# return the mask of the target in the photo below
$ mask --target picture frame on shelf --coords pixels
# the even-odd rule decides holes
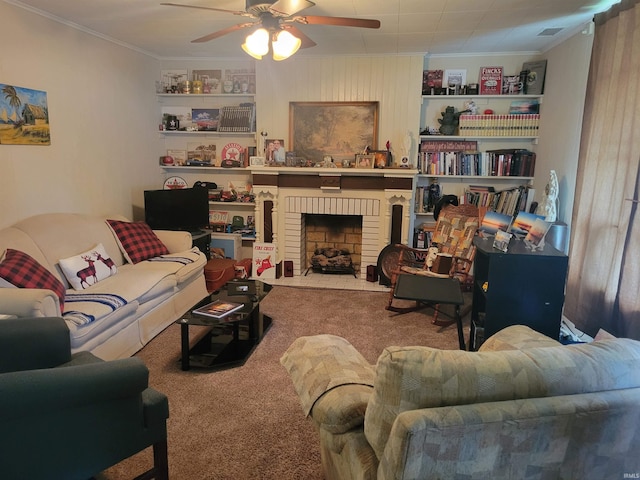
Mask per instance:
[[[356,154],[355,157],[354,167],[358,169],[370,169],[374,167],[375,159],[375,155],[370,153],[368,154]]]
[[[544,246],[544,239],[552,224],[552,222],[548,222],[542,219],[537,218],[533,223],[530,229],[524,239],[525,244],[535,249],[542,249]]]
[[[512,221],[513,217],[509,215],[493,211],[487,211],[482,220],[479,229],[480,232],[487,235],[494,235],[499,230],[508,231]]]
[[[443,79],[444,71],[440,69],[435,70],[424,70],[423,74],[422,95],[435,95],[442,89],[443,83]]]
[[[227,94],[255,94],[255,87],[256,83],[255,78],[255,70],[247,69],[225,69],[222,89],[222,93]]]
[[[544,216],[531,213],[524,211],[519,211],[510,228],[509,232],[514,234],[521,235],[526,235],[531,229],[536,220],[540,219],[544,220]]]
[[[537,60],[539,61],[523,62],[523,71],[528,71],[526,83],[526,87],[525,94],[542,95],[544,92],[545,77],[546,73],[547,60]]]
[[[185,165],[190,166],[219,166],[219,162],[217,160],[217,148],[215,144],[188,143],[187,157]]]
[[[167,156],[173,157],[173,165],[178,166],[183,166],[186,164],[187,156],[187,151],[182,149],[167,149]]]
[[[506,232],[502,230],[498,230],[495,235],[492,247],[506,253],[508,250],[509,244],[513,234]]]
[[[368,152],[374,156],[373,167],[376,168],[386,168],[390,166],[390,158],[391,156],[389,150],[376,150]]]
[[[191,113],[192,123],[197,126],[198,131],[217,131],[220,117],[220,108],[193,108]]]
[[[188,73],[187,69],[169,69],[165,70],[161,70],[161,81],[164,87],[165,93],[182,93],[183,86],[188,79]]]
[[[466,85],[467,69],[445,69],[444,74],[443,84],[447,87],[457,86],[460,87]]]
[[[222,94],[222,70],[192,70],[192,79],[195,81],[202,81],[202,94]]]
[[[161,111],[162,115],[162,124],[165,125],[169,116],[172,115],[176,117],[179,124],[181,128],[186,128],[192,125],[192,109],[188,107],[176,106],[163,106]]]
[[[253,156],[249,156],[249,165],[252,167],[264,167],[266,162],[264,157]]]
[[[317,163],[322,161],[325,155],[330,155],[336,163],[341,163],[344,159],[352,160],[355,154],[362,151],[367,146],[372,149],[377,149],[378,135],[378,121],[379,101],[365,102],[289,102],[289,125],[290,149],[296,151],[297,155],[310,161]],[[354,139],[358,140],[359,145],[354,145]]]
[[[285,144],[284,139],[265,139],[265,157],[267,165],[278,166],[285,166],[286,162],[286,155]]]

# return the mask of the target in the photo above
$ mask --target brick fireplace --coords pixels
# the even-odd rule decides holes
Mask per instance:
[[[399,169],[361,170],[349,169],[297,168],[261,168],[252,170],[254,192],[256,196],[256,233],[259,241],[274,242],[277,247],[278,261],[289,260],[293,262],[295,275],[303,275],[309,265],[308,258],[309,231],[305,228],[307,215],[361,217],[361,232],[358,236],[359,247],[353,247],[358,256],[359,278],[366,278],[366,265],[375,265],[380,251],[394,239],[402,243],[408,243],[411,217],[410,210],[415,170]]]

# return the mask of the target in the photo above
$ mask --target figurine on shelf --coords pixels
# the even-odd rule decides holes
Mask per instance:
[[[459,111],[461,112],[455,112],[455,108],[452,106],[446,106],[445,112],[441,112],[442,118],[437,120],[441,125],[439,129],[440,133],[444,135],[455,135],[459,124],[459,117],[464,113],[468,113],[470,110]]]

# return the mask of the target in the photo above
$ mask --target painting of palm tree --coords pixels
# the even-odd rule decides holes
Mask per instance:
[[[9,145],[51,145],[50,136],[47,97],[46,92],[8,85],[0,84],[0,144]]]

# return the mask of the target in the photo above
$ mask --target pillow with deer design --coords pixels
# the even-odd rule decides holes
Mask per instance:
[[[117,267],[107,253],[103,245],[101,243],[93,248],[72,257],[59,260],[59,264],[64,275],[75,290],[83,290],[117,273]]]

